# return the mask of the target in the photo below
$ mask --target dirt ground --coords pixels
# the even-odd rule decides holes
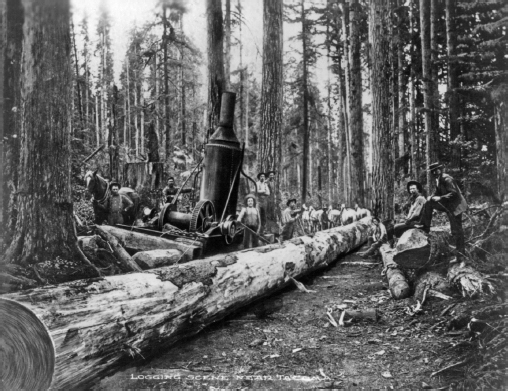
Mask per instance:
[[[410,316],[405,309],[414,303],[412,298],[399,301],[393,300],[383,283],[381,263],[372,265],[354,265],[346,263],[366,261],[354,253],[346,256],[326,270],[307,277],[303,282],[313,292],[307,293],[290,287],[267,300],[278,310],[263,318],[258,318],[259,306],[253,305],[209,327],[198,335],[182,342],[148,360],[137,361],[134,365],[100,381],[95,385],[94,390],[119,388],[142,389],[161,389],[190,388],[195,389],[268,388],[272,389],[369,387],[374,388],[434,388],[460,386],[468,376],[468,368],[463,366],[432,377],[433,372],[460,361],[472,348],[468,341],[467,330],[455,331],[446,328],[448,322],[467,300],[456,296],[451,302],[433,298],[425,302],[422,314]],[[344,327],[333,327],[326,315],[326,308],[346,304],[349,309],[376,309],[380,316],[379,321],[363,321]],[[483,306],[482,300],[468,300],[466,305]],[[451,304],[457,305],[441,317],[441,312]],[[338,323],[341,311],[335,309],[332,315]]]

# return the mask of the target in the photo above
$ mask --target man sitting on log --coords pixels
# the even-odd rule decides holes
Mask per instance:
[[[365,258],[374,256],[379,254],[379,248],[386,242],[388,237],[386,228],[383,223],[381,223],[378,217],[374,216],[372,218],[372,222],[374,225],[374,227],[369,235],[368,242],[368,246],[369,246],[368,250],[362,253],[358,253],[361,257]]]
[[[163,189],[162,194],[163,192],[163,202],[166,203],[172,203],[174,198],[178,192],[179,188],[175,186],[175,181],[174,177],[169,177],[168,179],[167,186]],[[189,193],[193,191],[193,190],[194,189],[191,188],[187,189],[182,189],[179,194]],[[177,211],[177,205],[178,201],[176,199],[171,208],[172,211]]]
[[[287,208],[283,211],[282,216],[282,223],[283,225],[281,234],[282,242],[293,238],[295,227],[296,222],[299,217],[299,214],[303,212],[303,209],[297,210],[296,207],[296,199],[292,198],[286,202]]]
[[[244,225],[244,232],[243,243],[244,249],[258,247],[259,239],[258,241],[261,224],[261,220],[259,211],[256,206],[256,201],[253,195],[250,194],[246,196],[245,201],[246,206],[242,208],[242,209],[237,219],[240,222]]]
[[[402,223],[395,224],[394,229],[394,235],[398,238],[406,231],[410,229],[415,227],[415,225],[419,223],[424,206],[426,202],[425,197],[421,194],[423,193],[423,189],[422,185],[418,182],[413,180],[407,183],[407,190],[410,195],[410,204],[411,204],[409,212],[404,222]]]
[[[113,181],[110,185],[111,193],[108,198],[104,204],[96,203],[96,206],[101,209],[107,213],[107,220],[110,225],[124,224],[124,214],[128,212],[134,205],[132,201],[127,197],[123,195],[119,194],[120,184]]]
[[[415,227],[423,229],[426,233],[430,231],[433,210],[441,211],[446,213],[450,222],[451,234],[455,239],[456,245],[457,261],[461,262],[465,252],[464,234],[462,224],[462,213],[467,210],[468,206],[466,201],[461,192],[454,178],[443,172],[443,166],[439,163],[433,163],[427,168],[436,179],[436,188],[435,193],[428,197],[427,201],[424,207],[420,222],[421,223]]]

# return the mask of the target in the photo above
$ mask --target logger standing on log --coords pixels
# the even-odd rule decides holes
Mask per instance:
[[[258,247],[258,242],[259,232],[261,225],[261,220],[259,211],[256,206],[255,196],[251,195],[247,195],[245,199],[246,207],[243,207],[237,219],[240,222],[247,227],[244,231],[243,243],[244,249]]]
[[[260,173],[256,176],[258,180],[257,185],[258,205],[261,218],[261,224],[260,231],[262,235],[266,227],[266,223],[268,203],[268,199],[270,195],[270,189],[268,185],[265,181],[266,177],[264,173]]]
[[[163,202],[165,203],[169,203],[173,202],[173,200],[174,196],[178,193],[179,189],[178,187],[175,187],[175,182],[174,177],[169,177],[168,179],[167,186],[163,189],[162,194],[163,192]],[[190,193],[194,190],[191,188],[187,189],[182,189],[179,194]],[[177,205],[178,201],[175,201],[171,208],[172,211],[177,211]]]
[[[386,242],[388,237],[387,233],[386,228],[383,223],[380,222],[379,217],[372,217],[372,222],[374,225],[374,227],[369,235],[368,242],[369,247],[367,251],[357,254],[364,258],[370,257],[379,254],[379,248]]]
[[[124,216],[134,205],[132,201],[127,197],[119,193],[120,185],[118,182],[111,182],[110,187],[111,193],[104,205],[94,201],[95,205],[100,209],[104,210],[108,215],[107,220],[110,225],[124,224]]]
[[[443,166],[439,163],[432,163],[428,169],[436,179],[436,189],[433,195],[429,196],[424,207],[420,223],[416,228],[421,228],[426,232],[430,231],[433,210],[441,211],[446,213],[450,222],[451,234],[455,239],[456,245],[457,261],[461,262],[465,252],[465,247],[464,234],[462,224],[462,213],[467,210],[468,206],[466,201],[461,192],[454,178],[447,174],[443,173]]]
[[[415,227],[420,221],[421,216],[424,206],[426,202],[425,197],[422,195],[423,191],[423,187],[419,182],[415,181],[409,181],[407,184],[407,190],[410,195],[410,202],[411,206],[407,217],[403,223],[395,224],[394,229],[394,235],[398,238],[406,231],[410,229]]]

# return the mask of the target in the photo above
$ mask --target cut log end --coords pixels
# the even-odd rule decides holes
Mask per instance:
[[[50,334],[44,325],[31,310],[13,300],[0,299],[0,360],[2,367],[1,379],[2,389],[9,390],[39,390],[48,389],[51,383],[55,366],[55,349]]]

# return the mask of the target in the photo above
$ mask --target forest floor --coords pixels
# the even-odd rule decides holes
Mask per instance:
[[[307,277],[301,281],[313,292],[308,294],[291,286],[267,300],[279,302],[279,310],[260,320],[253,312],[256,306],[252,306],[208,327],[196,336],[181,342],[169,349],[97,382],[95,390],[119,388],[140,389],[174,389],[178,388],[211,389],[269,388],[274,389],[368,387],[375,388],[433,388],[461,386],[471,375],[471,365],[463,365],[434,376],[431,374],[476,353],[466,330],[451,331],[446,324],[465,307],[480,308],[488,303],[482,299],[463,299],[459,295],[449,302],[434,298],[425,302],[422,313],[413,317],[406,313],[406,308],[415,303],[413,298],[397,301],[393,300],[383,281],[381,263],[372,265],[344,264],[350,262],[366,261],[352,252],[326,270]],[[333,327],[326,315],[326,308],[345,303],[349,309],[365,310],[376,308],[380,315],[379,321],[363,321],[347,327]],[[332,313],[337,323],[341,312],[337,310]],[[456,305],[445,314],[440,315],[451,303]]]

